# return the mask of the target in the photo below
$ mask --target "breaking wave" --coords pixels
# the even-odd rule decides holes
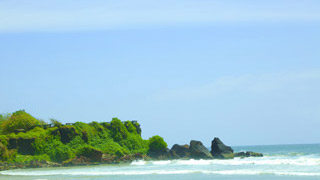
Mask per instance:
[[[200,166],[207,165],[286,165],[307,166],[320,166],[320,157],[306,156],[302,156],[300,157],[295,158],[283,157],[273,157],[251,158],[244,158],[246,159],[237,158],[230,160],[193,160],[195,159],[187,160],[178,160],[156,161],[135,161],[130,164],[136,166],[153,165],[163,166],[168,165],[195,165],[193,166],[202,165]]]
[[[307,155],[309,156],[289,157],[284,157],[280,156],[276,157],[272,156],[268,156],[260,158],[244,158],[246,159],[237,158],[230,160],[177,160],[155,161],[135,161],[130,164],[124,165],[107,165],[83,167],[61,168],[33,169],[20,169],[4,171],[0,172],[1,175],[26,176],[56,176],[54,175],[63,176],[113,176],[124,175],[122,176],[131,175],[159,175],[182,174],[206,174],[229,175],[269,175],[292,176],[320,176],[320,157],[317,155]]]
[[[43,171],[39,172],[29,171],[7,171],[1,172],[2,175],[31,176],[51,176],[56,175],[81,176],[85,175],[86,176],[99,176],[105,175],[103,176],[118,175],[141,175],[160,174],[164,175],[175,174],[193,174],[197,173],[208,174],[231,175],[271,175],[294,176],[320,176],[320,172],[300,172],[280,171],[276,171],[268,170],[270,171],[256,170],[224,170],[218,171],[210,170],[212,171],[206,170],[151,170],[129,171],[117,171],[113,172],[109,171],[105,172],[99,171],[74,171],[64,172],[59,170],[57,171]]]

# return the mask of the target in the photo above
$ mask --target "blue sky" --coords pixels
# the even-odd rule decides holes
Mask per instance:
[[[89,121],[109,121],[113,117],[118,117],[123,120],[136,119],[141,122],[145,139],[158,133],[171,145],[175,143],[188,143],[192,139],[202,140],[208,146],[213,137],[217,136],[230,145],[278,144],[299,143],[320,143],[320,94],[320,2],[287,0],[255,1],[251,0],[203,1],[190,0],[180,1],[64,1],[12,1],[0,1],[0,113],[12,112],[19,109],[24,109],[38,118],[44,119],[55,118],[63,122]]]

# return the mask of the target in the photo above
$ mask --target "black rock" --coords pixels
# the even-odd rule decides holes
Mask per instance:
[[[173,159],[186,158],[190,157],[190,153],[189,148],[190,146],[186,144],[187,145],[180,145],[177,144],[173,145],[173,146],[170,151],[170,154]]]
[[[165,149],[154,151],[149,151],[147,155],[153,159],[164,160],[170,159],[171,157],[170,152],[168,148],[165,148]]]
[[[245,152],[239,152],[235,153],[235,157],[243,157],[241,158],[248,157],[263,157],[263,155],[264,154],[255,152],[249,151]]]
[[[190,158],[199,159],[211,159],[213,158],[209,151],[208,150],[202,143],[203,142],[192,140],[190,143]]]
[[[246,153],[247,158],[248,157],[263,157],[263,155],[264,154],[255,152],[247,151]]]
[[[94,149],[90,149],[92,150],[90,151],[86,154],[84,156],[88,158],[93,162],[101,162],[102,158],[102,152],[98,150]]]
[[[245,152],[236,152],[238,153],[234,153],[234,157],[247,157]]]
[[[35,153],[35,148],[33,146],[34,141],[35,143],[35,138],[25,138],[19,137],[21,138],[10,138],[8,142],[8,149],[17,149],[17,151],[19,154],[26,155],[34,155]]]
[[[233,159],[234,157],[233,149],[229,146],[227,146],[218,138],[216,136],[212,142],[211,149],[211,153],[214,158],[223,159]]]

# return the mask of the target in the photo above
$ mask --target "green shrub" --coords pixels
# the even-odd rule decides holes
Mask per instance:
[[[113,140],[109,133],[109,131],[105,131],[102,133],[98,134],[92,138],[89,144],[95,148],[103,152],[104,153],[115,155],[117,151],[118,152],[122,152],[123,154],[127,154],[129,153],[127,149],[121,146],[116,142]]]
[[[149,139],[149,150],[152,151],[157,151],[162,150],[166,148],[167,148],[167,144],[163,139],[163,138],[157,135],[155,136],[154,136],[150,138]]]
[[[8,137],[5,135],[0,135],[0,143],[1,143],[6,146],[8,145]]]
[[[32,138],[39,138],[39,137],[47,135],[47,131],[40,127],[37,127],[33,129],[24,133],[25,132],[21,132],[17,134],[12,133],[8,135],[7,136],[7,137],[12,138],[23,138],[27,139]]]
[[[61,162],[68,159],[75,157],[75,155],[72,149],[68,146],[64,144],[57,138],[49,137],[50,138],[40,140],[38,139],[35,140],[34,146],[38,155],[45,154],[47,154],[50,158],[53,161],[57,162]]]
[[[113,118],[111,122],[111,135],[114,140],[114,141],[119,142],[124,139],[127,138],[127,137],[129,133],[127,129],[123,123],[117,118]]]
[[[131,153],[135,153],[139,152],[142,153],[146,153],[148,148],[148,146],[147,142],[142,139],[141,136],[140,136],[135,133],[133,134],[129,134],[128,137],[120,142],[118,143],[121,145],[127,148]]]
[[[3,161],[11,161],[15,158],[17,154],[16,150],[8,150],[6,146],[1,143],[0,144],[0,160]]]
[[[98,133],[93,126],[90,125],[86,123],[81,122],[77,122],[72,126],[75,127],[77,131],[82,133],[83,134],[87,134],[89,142],[97,133]]]
[[[27,130],[34,126],[41,124],[39,123],[41,122],[29,114],[24,111],[25,110],[21,110],[13,113],[10,117],[10,118],[2,122],[1,127],[3,133],[7,134],[13,132],[18,129],[23,129]]]
[[[87,144],[83,146],[78,149],[76,153],[77,156],[82,156],[89,157],[92,151],[96,149],[90,145]]]
[[[51,160],[57,162],[61,162],[71,158],[75,157],[74,153],[72,151],[68,146],[64,146],[59,144],[60,145],[54,148],[56,149],[49,151],[48,155],[49,155]]]
[[[67,145],[72,149],[76,151],[80,148],[86,144],[84,141],[80,136],[76,136],[75,138],[70,141]]]
[[[33,155],[20,155],[18,154],[14,160],[14,162],[23,163],[28,163],[32,161],[33,160],[39,160],[37,161],[45,160],[50,161],[50,157],[46,154],[38,155],[31,156]]]
[[[137,131],[136,132],[136,128],[131,122],[131,120],[130,122],[129,120],[125,122],[125,125],[127,129],[130,133],[136,133]]]
[[[10,118],[11,114],[7,113],[8,114],[0,114],[0,134],[2,134],[2,128],[1,124],[5,121],[6,121]]]
[[[95,130],[100,132],[104,130],[104,127],[102,125],[95,121],[92,122],[88,124],[93,127]]]
[[[102,122],[100,123],[104,128],[109,129],[111,128],[111,124],[107,122]]]
[[[58,127],[58,128],[62,126],[62,123],[55,119],[50,119],[51,125],[52,123],[54,127]]]

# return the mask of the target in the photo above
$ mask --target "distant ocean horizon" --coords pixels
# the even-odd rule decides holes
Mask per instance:
[[[235,146],[231,147],[237,152],[242,151],[251,151],[264,153],[264,157],[237,158],[230,160],[176,160],[154,161],[135,161],[129,164],[88,166],[76,167],[42,168],[36,169],[18,169],[14,170],[0,171],[0,180],[92,180],[156,180],[180,179],[187,180],[207,180],[211,179],[220,180],[282,180],[290,179],[297,180],[320,180],[320,144],[287,144],[285,145],[263,145]]]

